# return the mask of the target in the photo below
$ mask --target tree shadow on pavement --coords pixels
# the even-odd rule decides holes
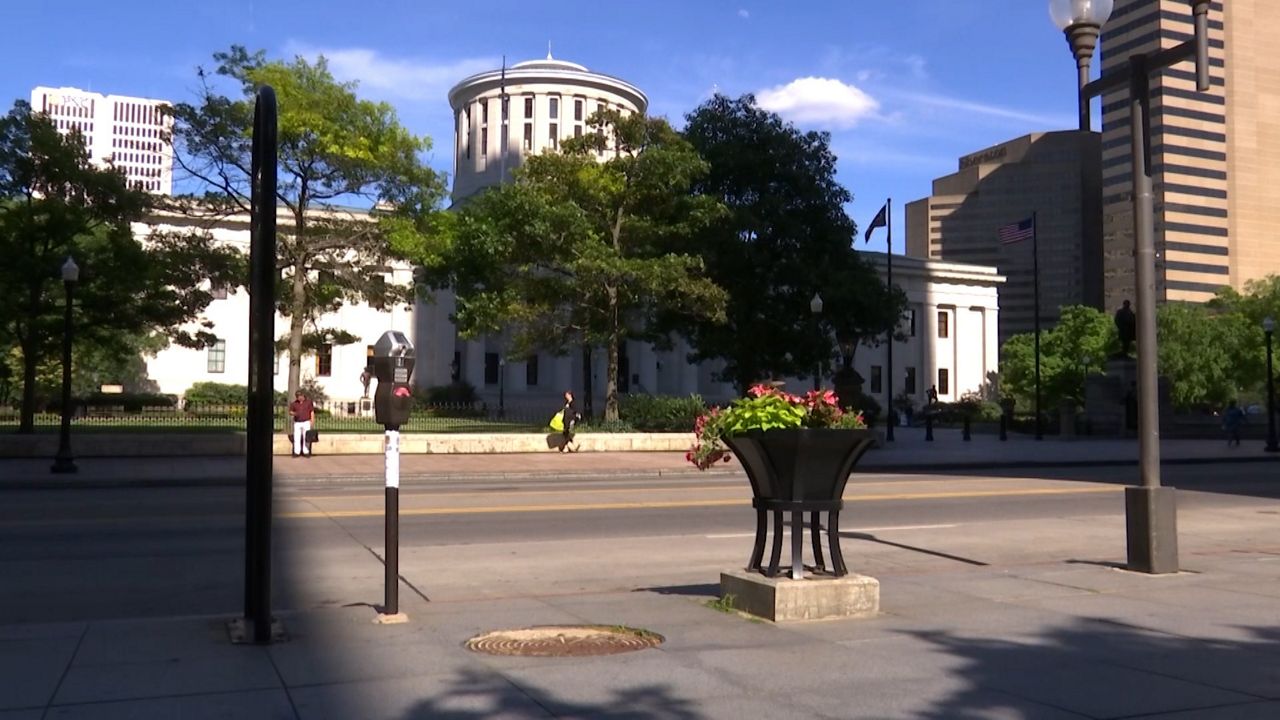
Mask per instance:
[[[574,717],[608,720],[696,720],[703,717],[695,708],[692,701],[674,696],[668,687],[661,685],[641,685],[608,691],[607,699],[596,702],[565,699],[526,683],[518,685],[498,672],[471,669],[460,672],[454,683],[436,697],[420,701],[402,716],[402,720],[475,720],[494,717],[511,718]]]
[[[1214,709],[1203,718],[1280,718],[1280,694],[1280,629],[1235,627],[1225,632],[1244,639],[1211,639],[1169,634],[1102,619],[1079,619],[1072,624],[1037,637],[1003,638],[970,637],[935,631],[908,631],[965,663],[945,670],[948,676],[962,681],[958,690],[915,717],[942,720],[977,718],[1103,718],[1136,717],[1194,709]]]

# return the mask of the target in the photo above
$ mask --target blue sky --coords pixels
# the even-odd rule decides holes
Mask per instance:
[[[894,199],[895,250],[902,251],[902,204],[929,194],[931,179],[953,171],[959,156],[1029,132],[1074,127],[1074,66],[1062,34],[1048,21],[1047,0],[833,0],[783,1],[655,0],[640,3],[603,0],[440,2],[433,0],[222,0],[198,5],[170,0],[25,0],[4,9],[12,32],[0,46],[0,91],[7,106],[37,85],[74,86],[96,91],[183,101],[192,98],[196,66],[210,63],[212,53],[236,43],[279,57],[325,53],[338,77],[360,81],[362,95],[392,102],[407,127],[434,140],[431,164],[449,171],[452,133],[446,95],[449,86],[467,74],[498,66],[504,53],[510,62],[545,56],[549,40],[555,56],[630,80],[649,94],[652,114],[666,115],[678,127],[684,115],[716,90],[733,96],[750,91],[802,127],[829,130],[839,161],[839,179],[855,195],[849,213],[864,228],[887,196]]]

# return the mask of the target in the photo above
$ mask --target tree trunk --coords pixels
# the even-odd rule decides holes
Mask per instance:
[[[290,292],[289,308],[290,314],[290,331],[288,344],[289,362],[288,385],[288,398],[290,402],[301,385],[301,366],[306,315],[305,299],[306,265],[300,261],[295,263]]]
[[[23,388],[19,430],[19,434],[30,434],[34,432],[35,397],[38,358],[33,348],[36,342],[32,339],[27,343],[22,344],[23,362]]]
[[[604,420],[609,421],[615,421],[619,419],[618,407],[617,380],[619,360],[620,329],[619,320],[617,290],[614,286],[606,287],[609,305],[610,329],[607,347],[607,362],[605,392],[605,405]]]
[[[583,411],[584,417],[589,419],[593,417],[593,400],[592,351],[591,346],[585,343],[582,347],[582,355],[583,361],[582,365],[583,381]]]

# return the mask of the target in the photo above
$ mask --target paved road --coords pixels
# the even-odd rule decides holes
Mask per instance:
[[[704,584],[722,568],[740,565],[747,557],[753,520],[742,478],[687,477],[668,480],[603,477],[529,481],[457,481],[409,486],[402,492],[401,559],[406,592],[444,602],[688,584]],[[241,601],[243,495],[233,489],[188,487],[6,492],[0,523],[0,623],[236,612]],[[845,552],[856,569],[877,575],[954,566],[1016,563],[1051,552],[1090,551],[1093,562],[1123,560],[1123,484],[1133,481],[1134,468],[1090,468],[1007,472],[989,476],[859,475],[847,493]],[[382,494],[369,486],[281,489],[276,503],[276,608],[307,609],[381,601]],[[1166,468],[1165,481],[1180,488],[1180,521],[1192,538],[1211,543],[1240,527],[1216,520],[1220,510],[1252,510],[1262,527],[1280,519],[1280,484],[1266,464],[1239,464],[1228,468],[1197,466]],[[1037,519],[1079,519],[1081,545],[1070,548],[1071,537],[1038,538]]]

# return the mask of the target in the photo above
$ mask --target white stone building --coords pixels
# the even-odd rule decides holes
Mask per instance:
[[[83,136],[91,160],[102,166],[112,159],[115,167],[122,169],[131,184],[148,192],[167,195],[172,194],[173,172],[173,154],[171,144],[164,139],[172,130],[172,117],[161,110],[170,104],[166,101],[96,93],[68,87],[55,88],[39,86],[33,89],[31,99],[32,111],[45,113],[64,134],[78,129]]]

